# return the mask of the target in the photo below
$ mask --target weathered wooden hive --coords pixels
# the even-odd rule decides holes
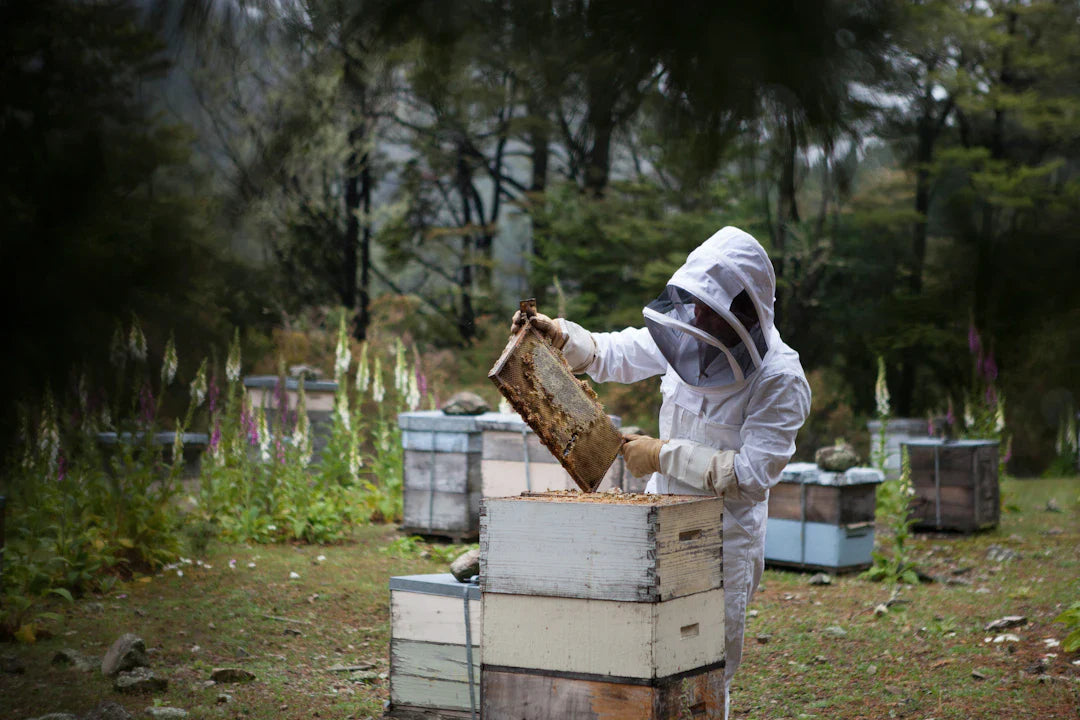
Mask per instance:
[[[478,585],[458,582],[453,575],[447,573],[394,577],[390,578],[391,618],[390,717],[410,718],[414,717],[441,718],[469,717],[480,711],[480,629],[482,625],[480,594]]]
[[[969,532],[998,526],[1000,518],[1000,501],[998,467],[998,442],[991,440],[961,440],[949,441],[928,438],[901,443],[908,452],[914,496],[911,505],[916,528]]]
[[[482,635],[482,704],[484,717],[535,720],[593,717],[651,720],[723,715],[724,614],[722,580],[722,499],[710,497],[567,492],[484,499],[481,521],[481,580],[484,620]]]
[[[885,436],[885,447],[884,468],[888,478],[895,478],[899,476],[901,465],[901,444],[912,440],[916,440],[928,437],[928,423],[927,419],[909,418],[892,418],[886,423]],[[881,420],[872,420],[867,423],[870,439],[870,452],[866,457],[871,457],[879,450],[878,445],[880,438]]]
[[[312,441],[312,451],[316,457],[320,456],[330,437],[335,396],[338,388],[337,381],[309,380],[304,381],[305,404],[311,425]],[[286,378],[284,388],[279,388],[279,377],[275,375],[254,375],[244,377],[243,382],[248,398],[254,408],[263,407],[269,411],[278,409],[280,401],[284,400],[287,409],[294,410],[298,407],[300,381],[294,377]]]
[[[844,472],[822,471],[813,463],[791,463],[782,472],[780,482],[770,490],[765,551],[766,562],[773,565],[843,572],[868,568],[872,560],[877,486],[885,479],[881,471],[871,468],[852,468]]]
[[[424,535],[439,535],[459,539],[472,539],[478,535],[480,498],[516,495],[526,491],[559,490],[577,487],[574,481],[517,413],[486,413],[474,416],[447,415],[439,411],[402,412],[398,417],[404,451],[403,530]],[[600,489],[611,487],[618,482],[621,465],[615,464],[601,484]]]

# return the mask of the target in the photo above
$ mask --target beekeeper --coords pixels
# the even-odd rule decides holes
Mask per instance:
[[[731,678],[741,662],[746,609],[763,571],[768,492],[795,451],[795,438],[810,409],[810,390],[796,352],[783,342],[773,323],[775,274],[765,249],[750,235],[734,227],[724,227],[694,250],[671,278],[663,292],[643,310],[645,327],[606,333],[591,333],[573,322],[537,314],[531,324],[560,349],[576,374],[586,372],[594,381],[631,383],[662,374],[662,402],[659,420],[660,438],[630,435],[622,450],[629,471],[637,477],[651,476],[645,491],[651,493],[722,495],[725,501],[723,527],[726,659],[725,714],[727,718]],[[524,322],[519,312],[514,318],[515,330]]]

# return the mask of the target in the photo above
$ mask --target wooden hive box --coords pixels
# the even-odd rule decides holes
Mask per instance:
[[[901,444],[913,440],[923,439],[929,436],[928,430],[929,426],[927,419],[911,418],[891,418],[887,423],[885,433],[885,453],[884,464],[887,478],[895,478],[899,476],[901,465]],[[881,420],[872,420],[867,422],[867,428],[869,432],[869,451],[866,457],[873,457],[878,450],[881,426]]]
[[[517,498],[485,498],[481,521],[481,583],[483,591],[483,711],[486,718],[662,718],[719,716],[723,711],[724,599],[722,584],[722,499],[714,497],[656,495],[587,494],[572,492],[528,494]]]
[[[485,498],[480,522],[481,582],[484,592],[635,602],[657,602],[722,587],[722,498],[698,496],[589,494],[567,491],[502,498]]]
[[[390,578],[391,610],[390,679],[391,717],[408,718],[419,715],[430,718],[469,717],[474,710],[480,711],[480,646],[482,615],[479,586],[458,582],[450,573],[394,577]]]
[[[872,563],[877,486],[885,479],[881,471],[871,468],[852,468],[842,473],[823,471],[814,463],[791,463],[782,472],[780,482],[770,490],[765,551],[766,562],[775,565],[842,572],[864,569]]]
[[[338,386],[337,381],[304,380],[305,403],[311,424],[312,448],[315,457],[319,457],[330,438],[334,401]],[[254,408],[264,407],[269,411],[277,409],[279,400],[277,396],[279,377],[275,375],[244,376],[243,382],[248,398]],[[297,409],[299,394],[299,380],[293,376],[286,379],[284,393],[288,408],[293,410]]]
[[[483,674],[484,718],[492,720],[572,720],[582,718],[593,720],[701,720],[705,718],[722,718],[724,711],[724,668],[720,666],[695,671],[649,683],[616,682],[611,680],[491,668],[485,667]]]
[[[398,414],[398,422],[402,430],[403,462],[403,531],[427,535],[440,535],[460,540],[475,538],[478,532],[480,501],[482,489],[481,462],[481,433],[477,426],[476,416],[447,415],[439,411],[421,411]]]
[[[475,418],[482,435],[482,453],[481,468],[483,497],[501,497],[518,495],[524,492],[575,489],[577,485],[563,467],[517,413],[486,413]],[[619,486],[621,478],[620,471],[622,466],[621,457],[611,466],[597,490],[601,491]],[[609,416],[615,425],[619,425],[619,417]]]
[[[949,441],[929,439],[908,440],[902,444],[908,451],[914,495],[911,506],[916,528],[969,532],[998,526],[1000,518],[1000,500],[998,470],[998,442],[990,440],[961,440]]]

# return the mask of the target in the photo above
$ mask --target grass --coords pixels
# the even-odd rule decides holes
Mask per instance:
[[[733,717],[754,719],[809,718],[863,719],[1080,718],[1080,655],[1045,646],[1044,638],[1064,639],[1064,627],[1053,619],[1080,594],[1080,479],[1003,480],[1007,510],[998,529],[974,535],[919,534],[912,549],[920,570],[945,581],[904,588],[886,614],[875,614],[874,608],[890,599],[890,587],[846,575],[829,586],[809,586],[809,574],[768,569],[748,620],[744,662],[733,684]],[[62,614],[49,637],[33,645],[0,645],[0,655],[15,655],[27,667],[24,675],[0,673],[0,718],[18,720],[55,712],[84,713],[105,699],[120,703],[138,718],[153,703],[188,709],[192,718],[320,718],[379,718],[388,695],[389,576],[443,571],[454,550],[404,539],[392,527],[374,526],[359,529],[351,543],[338,546],[212,546],[195,563],[118,585],[107,594],[53,607]],[[120,696],[100,673],[50,665],[55,651],[68,647],[99,658],[122,632],[134,632],[146,640],[154,672],[169,679],[169,690],[156,696]],[[1004,615],[1025,615],[1029,623],[1013,630],[1019,642],[986,642],[985,624]],[[212,686],[207,682],[213,667],[245,667],[257,676],[250,684]],[[991,544],[1016,550],[1019,558],[998,563],[985,557]],[[335,665],[366,667],[357,673],[330,670]],[[1045,511],[1051,496],[1065,512]],[[837,637],[825,630],[838,625],[847,634]]]

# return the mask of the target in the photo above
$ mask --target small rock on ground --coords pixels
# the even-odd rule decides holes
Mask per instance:
[[[113,687],[118,691],[124,693],[149,693],[167,690],[167,680],[157,676],[150,670],[144,667],[138,667],[133,670],[119,673],[116,677]]]
[[[1014,615],[1010,615],[995,620],[989,623],[985,627],[985,631],[996,631],[1021,626],[1027,623],[1027,618],[1024,616]]]
[[[211,680],[218,683],[236,683],[249,682],[256,679],[254,674],[244,669],[238,668],[215,668],[211,674]]]
[[[179,708],[155,706],[146,707],[146,715],[157,720],[180,720],[188,717],[189,713],[185,710]]]
[[[833,581],[832,576],[827,573],[818,573],[809,578],[809,585],[831,585]]]
[[[136,635],[129,633],[125,633],[114,642],[102,660],[101,669],[102,673],[107,676],[113,676],[120,672],[129,671],[136,668],[149,666],[144,641]]]
[[[847,637],[847,632],[842,627],[834,625],[829,627],[825,628],[823,632],[828,635],[835,637]]]
[[[995,544],[990,546],[987,550],[986,556],[988,560],[999,562],[1004,562],[1017,559],[1020,557],[1019,553],[1012,549]]]
[[[53,665],[70,666],[84,672],[91,672],[97,663],[95,659],[89,658],[78,651],[70,648],[64,648],[57,651],[54,655],[51,662]]]
[[[474,576],[479,574],[480,566],[480,552],[479,548],[474,548],[462,554],[454,560],[450,567],[450,571],[459,582],[467,582]]]

